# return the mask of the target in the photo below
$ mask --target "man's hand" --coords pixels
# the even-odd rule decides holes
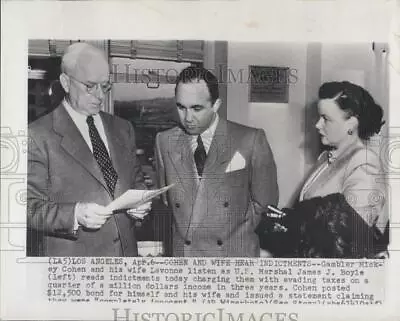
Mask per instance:
[[[79,224],[87,228],[92,229],[99,229],[106,221],[110,217],[112,213],[106,210],[104,206],[99,205],[95,203],[77,203],[75,209],[75,216]]]
[[[136,208],[129,209],[127,212],[128,215],[135,219],[139,220],[143,220],[146,215],[150,212],[151,208],[151,202],[148,202]]]

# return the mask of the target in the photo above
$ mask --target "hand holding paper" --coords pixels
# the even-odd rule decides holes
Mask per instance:
[[[175,184],[172,184],[167,186],[160,189],[154,190],[129,190],[116,199],[107,206],[106,209],[114,213],[125,212],[129,209],[138,209],[139,207],[148,203],[154,198],[170,189]]]
[[[106,221],[110,216],[112,212],[107,210],[105,207],[94,203],[86,203],[78,202],[75,207],[74,213],[76,222],[74,225],[74,230],[78,229],[79,225],[83,226],[89,229],[99,229]]]

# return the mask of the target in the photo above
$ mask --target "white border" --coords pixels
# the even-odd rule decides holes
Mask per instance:
[[[155,39],[210,39],[256,41],[292,41],[355,42],[374,41],[385,42],[389,40],[398,55],[400,28],[394,14],[400,10],[396,6],[396,1],[335,0],[289,0],[265,1],[132,1],[51,2],[33,1],[29,2],[1,1],[1,51],[1,125],[18,130],[26,127],[26,89],[27,39],[31,38],[130,39],[150,38]],[[55,319],[112,320],[112,312],[110,306],[74,305],[73,309],[68,305],[47,306],[45,302],[39,302],[32,278],[41,279],[40,275],[35,275],[37,264],[16,264],[14,253],[1,253],[1,302],[0,311],[2,319]],[[233,306],[228,308],[231,313],[248,311],[259,312],[273,311],[288,312],[299,312],[299,320],[320,320],[323,314],[325,320],[395,320],[400,314],[398,290],[400,286],[398,279],[400,264],[399,256],[395,251],[390,260],[386,287],[388,299],[384,306],[369,308],[347,308],[267,307]],[[399,105],[400,76],[398,71],[400,67],[399,56],[392,56],[390,107],[390,126],[400,128]],[[177,308],[173,306],[153,306],[141,306],[142,311],[174,312]],[[215,311],[221,306],[181,306],[182,311]],[[395,230],[392,234],[392,248],[400,244],[398,234]],[[399,179],[392,187],[392,195],[399,195]],[[399,211],[399,200],[394,197],[392,212]]]

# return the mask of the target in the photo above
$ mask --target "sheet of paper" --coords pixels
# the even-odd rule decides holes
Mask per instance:
[[[170,189],[175,184],[171,184],[160,189],[152,190],[136,190],[132,189],[127,191],[108,205],[107,210],[113,211],[117,211],[123,209],[129,209],[138,207]]]

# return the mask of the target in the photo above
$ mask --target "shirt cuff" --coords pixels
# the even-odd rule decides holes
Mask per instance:
[[[73,232],[75,233],[77,232],[79,228],[79,224],[78,222],[76,213],[77,209],[79,203],[76,203],[74,210],[74,221]]]

